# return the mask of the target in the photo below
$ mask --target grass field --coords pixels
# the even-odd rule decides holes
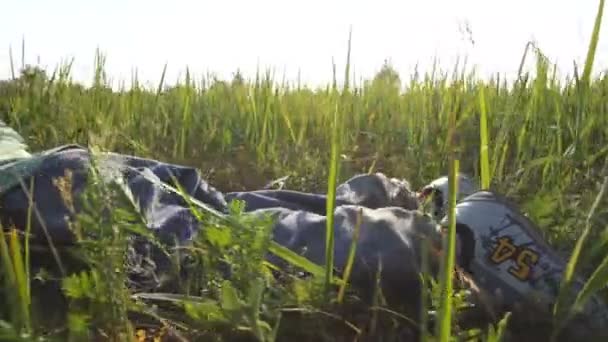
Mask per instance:
[[[266,72],[251,80],[237,76],[228,81],[200,78],[188,73],[178,86],[164,87],[162,67],[159,86],[149,89],[135,83],[128,89],[112,91],[104,77],[104,56],[98,56],[94,86],[87,88],[71,82],[69,64],[44,73],[26,72],[0,84],[0,118],[22,134],[34,152],[64,144],[75,143],[197,167],[214,186],[224,191],[260,188],[272,179],[288,175],[287,189],[326,192],[329,185],[372,170],[407,179],[417,188],[453,169],[451,155],[458,159],[459,170],[490,183],[491,188],[514,199],[541,228],[546,238],[564,257],[579,261],[576,270],[595,277],[592,290],[604,285],[608,213],[605,200],[599,197],[608,165],[608,77],[591,78],[598,27],[591,40],[587,61],[565,81],[558,81],[553,65],[532,45],[526,45],[521,62],[533,59],[537,65],[533,73],[522,73],[515,82],[508,82],[499,76],[485,82],[467,70],[435,70],[401,79],[387,64],[374,79],[342,88],[331,82],[322,89],[311,89],[292,83],[275,82]],[[39,323],[50,325],[56,335],[84,341],[93,327],[117,340],[137,335],[126,319],[135,311],[153,325],[169,320],[202,340],[229,340],[255,338],[270,341],[276,331],[279,342],[299,334],[318,340],[352,340],[360,333],[359,340],[375,340],[369,336],[397,337],[405,323],[399,312],[361,307],[351,297],[342,304],[324,302],[324,285],[318,280],[292,280],[287,286],[267,279],[268,268],[260,261],[266,247],[254,246],[241,250],[233,261],[256,260],[231,282],[222,282],[222,291],[190,298],[162,295],[152,301],[160,307],[153,314],[151,304],[142,305],[124,285],[124,276],[110,271],[122,267],[124,235],[110,235],[95,244],[86,244],[85,253],[94,266],[93,271],[63,279],[63,287],[70,300],[67,321],[55,322],[45,310],[29,308],[29,287],[19,268],[22,256],[17,250],[17,238],[0,245],[4,263],[2,269],[8,283],[20,292],[20,306],[1,318],[0,335],[21,331],[40,333]],[[449,335],[463,337],[477,329],[489,342],[493,336],[487,325],[464,329],[448,315]],[[248,246],[258,235],[242,232],[228,237],[232,243]],[[217,265],[227,245],[209,253],[208,265]],[[452,117],[455,130],[454,140],[447,144]],[[218,274],[205,274],[202,278],[220,282]],[[260,296],[265,288],[271,290],[269,295]],[[429,303],[436,308],[440,303],[434,299]],[[343,71],[348,81],[349,69]]]

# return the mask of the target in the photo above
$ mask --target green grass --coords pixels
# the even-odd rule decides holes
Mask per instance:
[[[167,65],[159,72],[159,85],[147,89],[134,80],[132,87],[112,92],[104,71],[105,56],[97,54],[93,87],[86,88],[71,81],[69,63],[43,73],[27,68],[13,80],[0,83],[0,117],[24,136],[33,152],[72,142],[197,167],[212,184],[225,191],[259,188],[273,178],[289,175],[287,188],[329,193],[326,259],[333,260],[333,218],[335,185],[357,173],[376,171],[407,179],[417,188],[442,175],[450,175],[450,209],[454,204],[456,170],[475,176],[483,186],[512,197],[541,228],[546,239],[570,262],[563,285],[566,290],[575,271],[591,275],[590,281],[575,298],[562,291],[555,313],[555,335],[575,308],[606,284],[608,210],[605,202],[608,138],[608,77],[591,77],[603,7],[601,0],[582,75],[559,81],[551,63],[534,44],[526,44],[518,78],[509,84],[502,75],[483,81],[472,71],[456,68],[451,71],[435,70],[403,79],[387,64],[371,79],[359,84],[350,81],[350,36],[343,89],[337,87],[335,65],[333,83],[317,89],[273,80],[268,71],[248,80],[237,73],[232,80],[198,79],[190,72],[174,87],[165,86]],[[336,279],[332,268],[313,264],[268,240],[268,222],[255,222],[243,215],[236,204],[230,216],[223,216],[190,199],[191,210],[213,227],[187,251],[206,271],[199,275],[196,266],[186,279],[173,284],[174,293],[138,292],[125,286],[126,232],[146,233],[141,224],[126,223],[138,217],[128,195],[114,189],[93,187],[87,197],[90,203],[76,226],[97,236],[95,240],[84,238],[76,255],[92,268],[63,276],[61,265],[58,279],[67,302],[57,322],[38,305],[34,283],[44,275],[29,273],[30,247],[13,232],[0,242],[2,292],[10,306],[0,310],[0,336],[14,339],[48,330],[61,339],[86,340],[96,334],[124,341],[142,321],[158,327],[170,323],[185,334],[207,340],[245,337],[263,341],[284,340],[300,335],[322,341],[336,336],[389,338],[397,335],[400,327],[411,325],[411,318],[384,305],[382,293],[377,292],[372,309],[361,306],[347,284],[354,250],[353,245],[344,279]],[[442,340],[479,333],[488,341],[498,341],[513,316],[492,327],[484,323],[468,328],[456,318],[460,297],[451,280],[454,261],[454,212],[450,210],[442,277],[440,283],[426,282],[429,296],[422,297],[422,339]],[[307,270],[314,277],[304,280],[290,275],[281,284],[269,275],[274,267],[263,260],[267,251],[279,256],[295,268]],[[108,203],[121,203],[108,222],[100,223],[94,217]],[[236,267],[236,276],[228,282],[216,271],[226,262]],[[533,57],[536,63],[533,72],[523,73],[524,62]],[[54,248],[52,260],[60,257]]]

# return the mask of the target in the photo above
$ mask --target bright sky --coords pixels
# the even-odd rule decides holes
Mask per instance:
[[[167,80],[173,83],[187,65],[199,76],[211,71],[221,77],[229,77],[238,67],[248,76],[254,76],[257,66],[275,68],[277,78],[296,79],[299,70],[303,82],[315,85],[331,82],[333,57],[341,79],[346,59],[348,32],[352,25],[352,63],[356,79],[372,77],[387,57],[406,79],[418,62],[422,71],[430,67],[435,55],[445,67],[453,67],[458,56],[468,57],[468,65],[476,65],[481,73],[516,73],[527,40],[534,39],[564,73],[572,73],[573,59],[581,66],[584,62],[599,0],[403,0],[399,1],[317,0],[298,1],[258,0],[176,0],[170,1],[146,0],[4,0],[0,34],[0,79],[10,77],[9,45],[13,49],[14,63],[21,64],[21,41],[25,39],[26,63],[39,63],[52,70],[59,62],[75,58],[73,77],[88,83],[92,78],[95,50],[98,46],[107,56],[106,70],[112,79],[128,81],[136,67],[141,80],[158,83],[164,64],[168,63]],[[594,71],[599,72],[608,65],[608,24],[603,23]],[[468,22],[475,44],[471,45],[463,28]]]

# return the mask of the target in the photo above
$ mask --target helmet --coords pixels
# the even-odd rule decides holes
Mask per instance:
[[[449,185],[447,176],[443,176],[443,177],[436,179],[421,189],[418,194],[420,201],[432,196],[432,200],[430,204],[433,218],[438,221],[442,219],[446,214],[448,203]],[[462,199],[478,190],[478,188],[474,181],[464,174],[459,173],[457,179],[458,179],[457,190],[457,201]]]
[[[461,200],[456,206],[456,218],[457,232],[462,246],[458,260],[461,267],[469,273],[478,285],[491,295],[499,295],[504,304],[528,303],[531,299],[542,308],[551,312],[552,306],[557,297],[562,276],[567,264],[565,260],[558,256],[544,240],[536,226],[505,198],[489,191],[479,191]],[[600,326],[608,323],[608,311],[605,303],[594,297],[589,300],[583,310],[585,314],[592,318],[592,322]],[[572,287],[574,291],[580,291],[583,284],[580,279],[576,279]],[[439,223],[445,228],[448,224],[448,220],[445,216]]]

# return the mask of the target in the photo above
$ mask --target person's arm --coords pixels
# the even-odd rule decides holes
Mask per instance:
[[[12,160],[22,158],[27,158],[31,156],[27,150],[27,146],[24,141],[24,140],[17,132],[0,120],[0,164],[8,160]]]

